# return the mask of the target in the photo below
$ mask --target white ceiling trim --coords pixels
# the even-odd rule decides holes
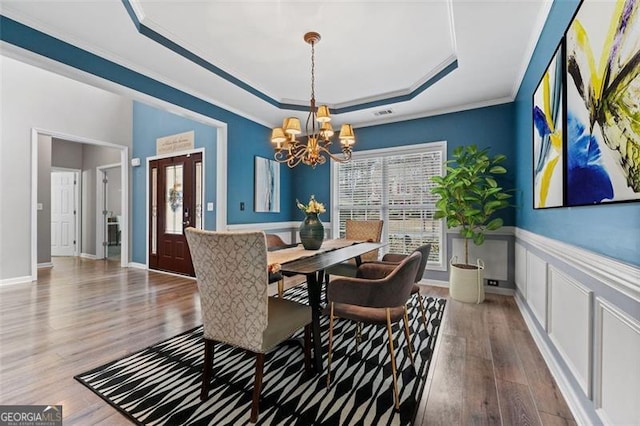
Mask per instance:
[[[511,96],[513,100],[516,97],[532,58],[536,47],[545,25],[553,3],[553,0],[549,0],[544,2],[536,20],[535,26],[528,43],[527,53],[523,58],[518,73],[511,91]]]
[[[142,3],[138,0],[123,0],[131,5],[139,24],[154,32],[205,62],[234,78],[273,101],[279,103],[278,107],[283,110],[292,109],[286,107],[293,105],[301,107],[308,107],[308,101],[303,99],[280,98],[267,90],[236,69],[226,68],[207,59],[207,54],[196,46],[191,44],[164,26],[144,15]],[[343,102],[326,104],[332,109],[354,108],[356,110],[365,110],[372,107],[368,103],[382,103],[386,101],[394,102],[395,98],[408,96],[412,98],[418,95],[428,88],[418,91],[421,86],[433,79],[447,68],[458,60],[458,53],[456,49],[456,43],[452,0],[446,0],[449,25],[449,34],[452,53],[440,63],[429,69],[425,75],[407,87],[350,100]],[[164,44],[145,34],[138,27],[137,32],[142,36],[166,49],[170,50],[216,77],[222,79],[255,97],[261,101],[272,105],[272,103],[232,81],[228,78],[183,56]],[[439,77],[444,78],[448,73]]]

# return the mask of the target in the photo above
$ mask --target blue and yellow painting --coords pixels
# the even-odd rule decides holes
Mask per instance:
[[[534,208],[558,207],[563,205],[563,147],[564,143],[563,132],[563,80],[562,43],[554,55],[541,80],[533,96],[533,119],[534,127],[533,132]]]
[[[606,2],[585,0],[581,5],[566,34],[566,88],[567,92],[566,151],[566,205],[572,206],[636,200],[640,199],[640,25],[638,19],[638,0],[619,0]]]

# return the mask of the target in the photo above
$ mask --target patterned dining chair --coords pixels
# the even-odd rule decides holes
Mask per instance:
[[[384,220],[345,220],[345,239],[350,240],[356,240],[372,242],[380,242],[383,228]],[[358,267],[354,259],[353,259],[328,268],[325,272],[325,283],[329,283],[329,275],[335,275],[355,277]],[[379,253],[377,249],[360,256],[363,262],[368,261],[377,260]]]
[[[267,247],[269,251],[276,250],[287,246],[284,242],[278,235],[274,234],[266,234]],[[283,297],[284,287],[284,275],[279,271],[273,273],[269,273],[269,284],[277,282],[278,291],[278,295],[281,299]]]
[[[409,323],[406,304],[410,294],[421,259],[420,252],[414,252],[396,266],[371,263],[364,263],[358,269],[358,278],[344,277],[333,278],[329,283],[327,290],[329,317],[329,336],[327,386],[331,384],[331,368],[333,344],[333,325],[336,317],[352,320],[358,323],[386,325],[393,378],[393,388],[395,404],[395,408],[399,410],[399,395],[397,381],[396,363],[393,340],[392,324],[404,320],[404,330],[406,341],[410,343]],[[411,344],[407,344],[411,363],[413,364],[413,350]]]
[[[256,423],[259,411],[259,401],[262,384],[265,354],[287,339],[304,326],[304,356],[306,369],[310,369],[311,309],[307,306],[281,298],[268,297],[267,292],[268,279],[266,238],[264,232],[218,232],[187,228],[185,232],[194,265],[201,302],[201,307],[204,330],[204,362],[200,400],[207,400],[212,375],[214,346],[220,342],[248,350],[256,355],[255,374],[250,421]]]

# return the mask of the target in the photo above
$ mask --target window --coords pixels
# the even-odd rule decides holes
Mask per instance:
[[[428,265],[433,269],[446,270],[445,257],[446,253],[444,225],[441,220],[433,220],[437,197],[431,193],[431,176],[443,175],[444,171],[443,163],[446,159],[446,142],[436,142],[405,147],[355,152],[351,161],[347,163],[332,162],[332,224],[334,237],[344,236],[346,219],[384,219],[383,241],[388,243],[383,252],[409,253],[419,246],[428,243],[432,244]]]

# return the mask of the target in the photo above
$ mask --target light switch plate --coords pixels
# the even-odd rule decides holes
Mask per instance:
[[[211,211],[210,212],[214,210],[214,203],[212,202],[208,202],[207,205],[207,211]]]
[[[37,203],[37,209],[38,211],[42,211],[43,209],[43,203]]]

